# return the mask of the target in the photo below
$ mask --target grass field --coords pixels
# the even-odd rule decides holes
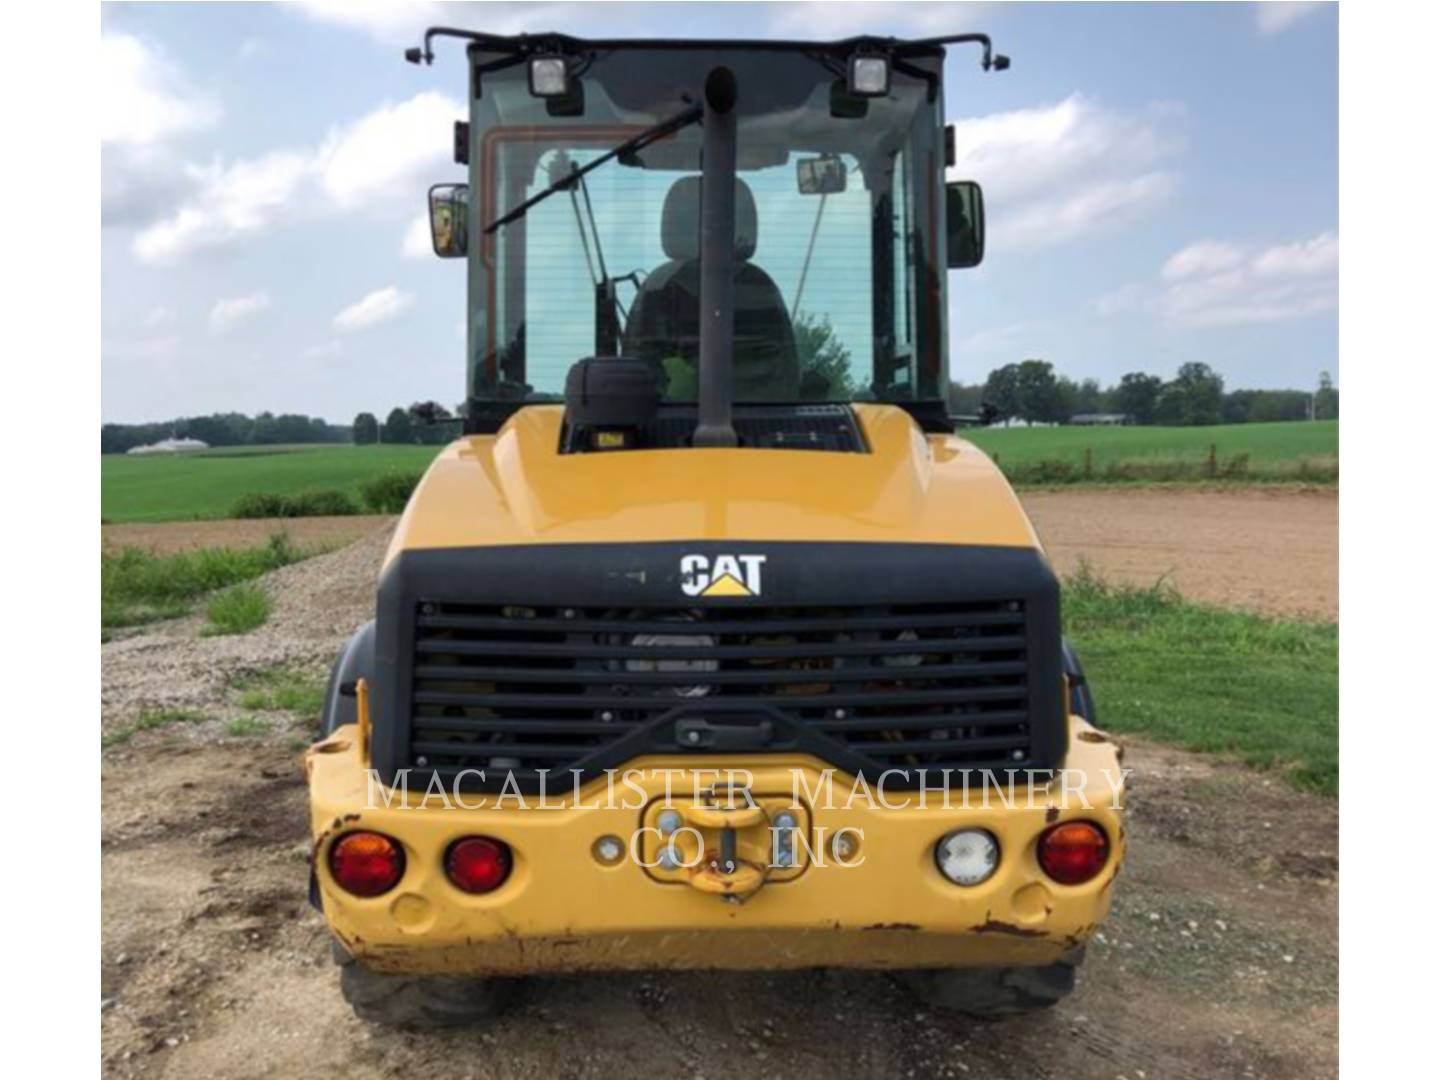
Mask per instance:
[[[1293,622],[1190,603],[1165,586],[1143,589],[1107,585],[1084,573],[1067,581],[1063,598],[1067,635],[1076,646],[1094,693],[1100,727],[1120,733],[1133,733],[1198,751],[1223,753],[1253,766],[1274,770],[1298,788],[1329,794],[1338,794],[1338,627],[1333,624]]]
[[[362,447],[343,446],[249,447],[171,456],[135,457],[119,455],[102,455],[102,520],[117,522],[148,522],[228,517],[237,499],[246,494],[293,495],[316,490],[342,490],[358,498],[361,483],[390,470],[421,472],[438,452],[439,447],[382,445]]]
[[[972,429],[961,433],[997,459],[1015,482],[1046,483],[1206,479],[1209,448],[1215,445],[1219,480],[1333,480],[1338,459],[1338,421],[1323,421],[1188,428],[1129,427]],[[289,496],[336,489],[358,499],[362,483],[386,472],[422,472],[438,451],[437,446],[357,446],[234,447],[178,456],[131,457],[124,455],[102,455],[102,520],[114,522],[150,522],[228,517],[240,496],[259,494]],[[1225,470],[1243,455],[1246,467],[1227,477]],[[1091,477],[1083,476],[1087,448],[1091,453]]]
[[[1308,466],[1312,478],[1328,478],[1339,458],[1339,421],[1240,424],[1202,427],[1060,427],[965,429],[961,434],[997,459],[1002,469],[1019,480],[1045,479],[1032,475],[1049,463],[1062,463],[1081,471],[1089,449],[1093,478],[1100,479],[1108,466],[1134,467],[1135,479],[1146,479],[1146,465],[1163,475],[1165,465],[1189,465],[1174,479],[1203,479],[1210,448],[1214,446],[1219,472],[1243,454],[1248,460],[1245,472],[1253,479],[1305,478],[1301,466]]]

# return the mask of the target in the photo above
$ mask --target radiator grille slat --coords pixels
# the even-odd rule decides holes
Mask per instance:
[[[413,613],[413,662],[410,667],[410,761],[447,779],[469,769],[500,770],[522,783],[611,759],[620,740],[637,753],[683,752],[665,723],[673,714],[724,722],[778,718],[775,750],[802,731],[808,751],[832,755],[858,773],[897,769],[1006,769],[1029,760],[1033,749],[1027,611],[1022,600],[999,600],[848,608],[740,607],[661,609],[536,608],[420,601]]]

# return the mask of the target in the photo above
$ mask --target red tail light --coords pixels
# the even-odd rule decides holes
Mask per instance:
[[[1104,867],[1108,858],[1109,847],[1106,835],[1098,826],[1088,822],[1067,822],[1052,826],[1042,833],[1038,845],[1038,858],[1043,871],[1054,880],[1064,885],[1078,885],[1093,879]]]
[[[404,873],[405,861],[403,850],[397,842],[382,834],[357,830],[343,835],[330,847],[329,864],[331,873],[335,881],[348,892],[361,897],[375,897],[387,892],[397,884]]]
[[[496,890],[508,877],[512,867],[511,850],[501,841],[486,837],[465,837],[452,844],[447,853],[445,863],[447,875],[458,888],[468,893],[481,894]]]

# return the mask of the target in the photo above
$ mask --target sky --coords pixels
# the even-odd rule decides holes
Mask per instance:
[[[422,215],[428,185],[465,178],[451,159],[451,122],[463,115],[465,76],[461,49],[441,48],[432,68],[404,64],[401,53],[432,24],[508,32],[556,30],[580,36],[843,38],[861,32],[913,37],[984,30],[1013,62],[1009,72],[983,74],[974,47],[953,48],[947,61],[946,118],[957,127],[958,160],[949,175],[985,185],[988,231],[985,264],[949,275],[951,378],[976,383],[997,365],[1038,356],[1068,376],[1110,382],[1135,369],[1167,375],[1189,360],[1211,364],[1232,388],[1313,387],[1323,370],[1338,378],[1338,13],[1331,3],[1120,4],[875,3],[287,3],[102,5],[102,419],[130,423],[221,411],[307,413],[345,424],[356,414],[419,400],[457,401],[464,396],[464,264],[432,257]]]

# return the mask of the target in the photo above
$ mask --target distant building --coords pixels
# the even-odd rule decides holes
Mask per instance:
[[[134,447],[128,450],[126,454],[135,455],[143,455],[187,452],[208,449],[210,444],[200,440],[188,438],[167,438],[152,444]]]
[[[1068,422],[1070,425],[1083,426],[1117,426],[1131,423],[1131,415],[1123,413],[1085,413],[1072,416]]]

